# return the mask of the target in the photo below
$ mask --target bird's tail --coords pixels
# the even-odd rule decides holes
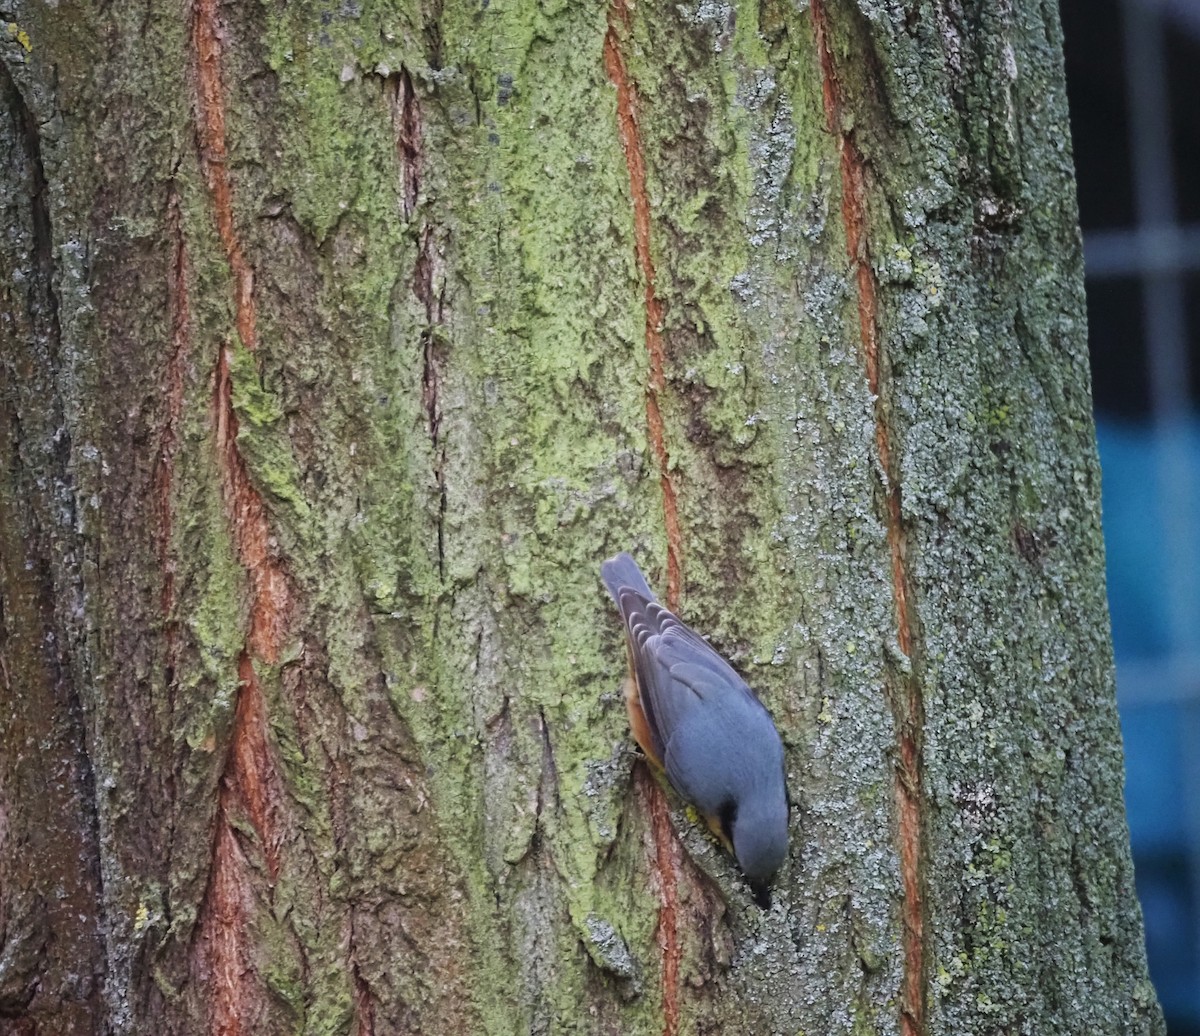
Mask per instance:
[[[634,559],[628,553],[622,552],[604,562],[601,567],[601,576],[611,596],[620,606],[620,591],[627,587],[650,602],[656,599]]]

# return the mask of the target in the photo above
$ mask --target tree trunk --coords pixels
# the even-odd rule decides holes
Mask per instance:
[[[0,1],[0,621],[0,1028],[15,1033],[1075,1033],[1162,1032],[1146,969],[1122,802],[1081,279],[1057,8],[1052,2],[564,3],[34,3]],[[730,861],[646,770],[626,732],[621,631],[596,574],[601,558],[632,549],[669,602],[731,658],[773,711],[785,741],[793,809],[791,850],[769,911],[759,911]]]

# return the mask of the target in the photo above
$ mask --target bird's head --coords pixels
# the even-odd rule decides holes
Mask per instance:
[[[787,854],[788,840],[788,809],[786,796],[772,788],[769,793],[749,796],[739,803],[736,811],[730,819],[730,834],[737,862],[754,889],[761,904],[764,897],[764,891],[781,866]]]

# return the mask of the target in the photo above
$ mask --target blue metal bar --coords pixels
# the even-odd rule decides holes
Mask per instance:
[[[1085,268],[1087,277],[1093,280],[1107,278],[1194,272],[1200,271],[1200,225],[1181,226],[1171,224],[1156,226],[1143,226],[1131,229],[1113,229],[1087,232],[1084,237]]]
[[[1182,277],[1177,269],[1143,270],[1143,326],[1147,350],[1151,401],[1157,446],[1156,478],[1163,525],[1161,548],[1166,559],[1164,592],[1172,658],[1200,656],[1200,563],[1195,545],[1197,537],[1191,502],[1196,499],[1192,486],[1193,458],[1188,454],[1189,370]],[[1170,131],[1170,115],[1162,9],[1136,0],[1123,0],[1121,6],[1135,209],[1139,232],[1170,235],[1178,220]],[[1186,829],[1193,902],[1200,902],[1200,809],[1195,788],[1188,788],[1186,816],[1180,819]],[[1195,731],[1196,700],[1180,706],[1180,719]],[[1200,950],[1200,915],[1194,919],[1193,947]],[[1200,781],[1200,774],[1195,767],[1181,778]],[[1175,690],[1185,693],[1189,682],[1182,682]]]

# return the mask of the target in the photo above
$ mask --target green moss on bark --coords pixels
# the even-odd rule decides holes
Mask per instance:
[[[661,475],[646,423],[645,271],[637,259],[629,170],[602,48],[609,32],[622,51],[647,178],[654,291],[663,308],[665,444],[680,507],[683,615],[732,658],[780,721],[795,809],[792,848],[772,912],[757,911],[728,860],[671,800],[685,859],[676,885],[682,1031],[712,1027],[832,1033],[896,1031],[905,967],[900,853],[895,846],[898,686],[919,695],[927,1031],[1020,1028],[1156,1031],[1126,846],[1105,616],[1079,268],[1056,21],[1039,5],[945,13],[881,2],[821,4],[842,110],[831,134],[811,11],[780,3],[586,6],[558,4],[216,5],[233,228],[253,280],[257,348],[239,342],[230,258],[197,140],[193,27],[182,8],[13,15],[33,47],[1,39],[4,64],[40,129],[60,348],[30,351],[62,411],[53,422],[16,388],[21,463],[62,484],[41,503],[39,522],[71,529],[35,543],[63,601],[54,621],[85,716],[108,926],[107,1028],[183,1033],[213,1002],[192,938],[210,891],[211,846],[255,588],[232,535],[214,423],[217,357],[228,356],[237,445],[293,596],[277,664],[254,662],[267,713],[266,756],[278,780],[279,872],[271,876],[253,818],[230,817],[243,856],[255,1005],[278,1031],[344,1032],[372,1011],[377,1031],[662,1032],[664,1003],[657,863],[623,710],[621,632],[596,576],[601,558],[629,548],[661,588],[666,550]],[[863,247],[875,293],[881,398],[866,385],[857,273],[848,255],[840,137],[863,161]],[[915,651],[899,649],[887,494],[897,484]],[[893,462],[882,471],[880,424]]]

